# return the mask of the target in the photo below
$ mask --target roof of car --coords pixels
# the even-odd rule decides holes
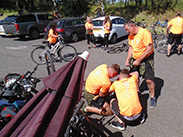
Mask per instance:
[[[125,19],[123,17],[117,16],[109,16],[110,20],[114,19],[115,18],[122,18]],[[98,17],[91,20],[104,20],[105,16],[101,16],[103,17]]]

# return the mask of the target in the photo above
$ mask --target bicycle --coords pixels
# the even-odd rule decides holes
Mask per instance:
[[[39,65],[42,65],[46,63],[45,53],[48,52],[49,52],[52,57],[55,62],[58,58],[57,58],[55,53],[59,53],[61,55],[59,55],[61,60],[63,60],[67,62],[72,61],[75,57],[76,59],[77,53],[77,52],[75,48],[71,45],[65,44],[63,40],[63,38],[58,37],[58,41],[55,45],[50,48],[52,49],[49,49],[47,45],[42,45],[38,47],[35,48],[31,53],[31,58],[33,61],[34,62]],[[48,44],[48,42],[43,42],[43,44]]]
[[[156,22],[151,24],[151,27],[157,27],[158,28],[160,26],[164,28],[168,26],[167,25],[168,20],[162,21],[157,20]],[[158,19],[159,19],[159,18],[158,17]]]
[[[106,52],[110,54],[115,54],[123,52],[123,51],[128,52],[129,47],[128,44],[124,43],[122,43],[122,46],[118,46],[114,45],[114,47],[112,47]]]
[[[80,102],[78,104],[74,112],[72,117],[71,118],[64,135],[64,137],[106,137],[106,136],[99,127],[96,123],[92,122],[88,116],[84,113],[81,110],[81,109],[85,103],[85,101],[83,97]]]
[[[153,26],[149,28],[146,28],[151,32],[153,41],[154,47],[157,48],[157,42],[155,41],[160,40],[161,40],[165,38],[165,35],[163,29],[155,29],[155,26]]]
[[[146,20],[142,19],[141,21],[137,22],[136,18],[135,20],[135,24],[140,27],[145,28],[148,26],[148,23],[144,21]]]
[[[55,72],[55,67],[53,62],[53,58],[52,58],[50,53],[48,52],[46,52],[45,55],[46,66],[48,74],[49,75]]]
[[[165,39],[164,39],[160,41],[159,42],[157,46],[157,50],[158,52],[163,54],[167,54],[167,50],[168,44],[167,42],[168,38],[167,38]],[[177,45],[174,43],[173,42],[171,49],[171,53],[176,53],[177,51],[178,45]],[[182,39],[181,44],[183,44],[183,40]],[[182,48],[182,54],[183,52],[183,46]]]

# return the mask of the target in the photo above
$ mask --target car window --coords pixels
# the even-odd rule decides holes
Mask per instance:
[[[38,15],[39,20],[48,20],[48,16],[46,15]]]
[[[73,26],[73,22],[72,21],[68,21],[65,26],[68,27]]]
[[[95,20],[91,22],[95,25],[93,26],[103,26],[103,21],[101,20]]]
[[[64,23],[64,21],[57,21],[56,24],[57,22],[57,27],[62,27]]]
[[[8,16],[3,20],[6,22],[12,22],[16,20],[17,16]]]
[[[20,22],[29,22],[36,21],[35,15],[23,15],[25,16],[21,16],[17,18],[17,23]]]
[[[72,22],[74,23],[72,24],[77,25],[82,25],[84,23],[80,20],[76,20]]]
[[[114,18],[114,24],[124,24],[126,21],[125,20],[120,18],[116,18],[115,20]],[[113,22],[113,21],[112,20],[112,22]]]

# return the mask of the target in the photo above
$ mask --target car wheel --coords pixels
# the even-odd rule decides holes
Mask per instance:
[[[79,39],[79,37],[77,33],[72,33],[70,37],[71,42],[77,42]]]
[[[30,30],[30,34],[29,34],[31,39],[35,39],[39,38],[39,31],[36,29],[32,29]]]
[[[117,35],[115,34],[113,34],[111,39],[110,42],[113,43],[113,44],[117,42]]]
[[[21,35],[20,34],[19,39],[25,39],[25,35]]]

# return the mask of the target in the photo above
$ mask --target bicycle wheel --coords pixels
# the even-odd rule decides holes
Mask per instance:
[[[63,60],[67,62],[71,61],[76,58],[77,54],[77,52],[75,48],[73,46],[69,45],[65,45],[61,48],[60,53],[60,55]]]
[[[45,47],[38,47],[34,49],[31,53],[31,58],[33,61],[34,62],[39,65],[42,65],[46,63],[45,60],[45,56],[44,58],[45,52]]]
[[[51,73],[55,72],[55,68],[52,57],[51,56],[49,52],[45,52],[45,57],[46,65],[48,73],[48,75],[53,74]]]
[[[167,45],[167,40],[164,39],[164,40],[159,41],[157,46],[157,50],[158,52],[163,54],[167,54],[167,49],[168,43]]]
[[[110,54],[115,54],[120,53],[124,50],[123,49],[122,47],[114,47],[112,48],[106,52]]]

